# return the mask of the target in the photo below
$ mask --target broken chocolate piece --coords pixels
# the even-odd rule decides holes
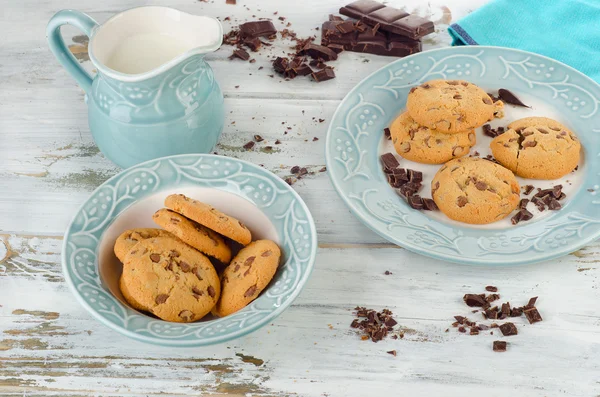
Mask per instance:
[[[239,49],[234,50],[231,56],[231,58],[237,57],[238,58],[243,60],[247,60],[250,58],[250,54],[246,51],[243,49],[239,48]]]
[[[517,335],[518,333],[516,326],[512,322],[508,322],[499,326],[500,330],[504,336],[508,336]]]
[[[463,298],[464,302],[470,307],[481,307],[485,305],[487,303],[485,299],[481,295],[475,294],[465,294]]]
[[[421,210],[424,207],[422,198],[418,195],[415,194],[408,197],[408,203],[410,207],[417,210]]]
[[[308,43],[303,49],[298,52],[299,55],[303,55],[305,54],[310,56],[311,58],[319,60],[330,61],[337,60],[337,53],[331,49],[325,46],[311,43]]]
[[[423,208],[424,210],[433,211],[437,211],[438,209],[437,205],[436,204],[433,199],[427,198],[423,198]]]
[[[408,174],[409,178],[409,181],[413,183],[418,183],[422,182],[423,178],[423,175],[421,171],[411,170],[413,169],[407,169]]]
[[[486,291],[493,292],[497,292],[498,290],[498,288],[494,286],[487,286],[485,287]]]
[[[275,35],[277,31],[273,24],[270,20],[262,20],[258,21],[253,21],[244,23],[239,26],[240,33],[241,39],[264,37],[269,37]]]
[[[385,128],[384,131],[384,136],[386,139],[391,140],[391,132],[389,128]]]
[[[524,193],[525,195],[529,195],[534,189],[534,186],[532,185],[525,185],[524,187],[523,185]]]
[[[414,39],[418,39],[434,31],[434,26],[433,22],[415,15],[411,15],[401,10],[387,6],[372,0],[358,0],[343,7],[338,11],[343,15],[358,19],[371,26],[379,25],[379,29],[406,36]]]
[[[533,307],[532,308],[528,308],[523,311],[530,324],[531,324],[542,321],[543,320],[537,308]]]
[[[243,41],[243,44],[247,46],[254,52],[258,51],[258,50],[261,46],[262,42],[257,38],[249,38]]]
[[[247,150],[251,150],[255,145],[255,142],[251,141],[248,142],[242,147]]]
[[[382,155],[381,154],[380,159],[384,167],[384,173],[385,171],[386,170],[391,171],[396,169],[399,167],[399,163],[395,156],[391,153],[386,153]]]
[[[493,341],[493,351],[496,352],[505,352],[507,348],[507,342],[505,341]]]
[[[518,208],[521,209],[526,209],[527,205],[528,204],[530,200],[528,199],[521,199],[518,205]]]
[[[328,67],[316,72],[311,73],[312,78],[317,82],[320,82],[330,80],[334,78],[335,78],[335,74],[331,68]]]
[[[529,108],[531,107],[524,104],[524,103],[511,92],[509,90],[503,89],[499,89],[498,92],[498,97],[506,103],[517,106],[525,107]]]

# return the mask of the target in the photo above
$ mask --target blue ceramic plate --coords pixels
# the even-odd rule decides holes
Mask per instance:
[[[303,201],[291,187],[269,171],[241,160],[211,155],[180,155],[149,161],[123,171],[100,186],[80,208],[65,233],[62,261],[65,277],[77,299],[91,314],[103,323],[129,337],[154,344],[176,346],[203,346],[222,342],[243,336],[272,321],[288,307],[298,295],[308,279],[312,270],[317,250],[317,236],[312,216]],[[209,318],[191,324],[169,323],[140,313],[127,306],[118,288],[118,282],[122,267],[112,252],[115,239],[124,230],[140,227],[157,227],[151,220],[152,213],[163,207],[164,198],[171,193],[182,193],[208,203],[242,221],[251,229],[254,239],[267,238],[277,241],[282,250],[283,258],[277,274],[266,290],[254,301],[241,311],[220,319]]]
[[[600,86],[581,73],[557,61],[538,55],[517,50],[497,47],[470,46],[447,48],[416,54],[391,63],[364,79],[344,99],[337,110],[329,127],[326,144],[326,158],[329,174],[337,191],[356,216],[366,225],[389,241],[418,253],[440,259],[462,263],[496,265],[530,263],[558,257],[578,249],[600,236],[599,158],[600,138]],[[380,153],[394,152],[392,144],[383,138],[383,129],[405,109],[406,98],[410,88],[428,80],[439,79],[463,79],[473,82],[489,92],[495,92],[500,88],[510,89],[532,109],[505,106],[505,117],[492,123],[493,128],[522,117],[541,116],[553,118],[565,124],[579,136],[583,147],[582,158],[578,170],[557,181],[518,180],[522,186],[529,183],[542,188],[562,183],[568,196],[561,210],[540,212],[528,207],[535,215],[532,220],[513,226],[508,219],[484,226],[473,226],[452,221],[439,212],[414,211],[388,186],[379,161]],[[430,181],[439,167],[414,163],[401,159],[401,166],[424,171],[423,197],[430,197]],[[478,145],[470,152],[479,151],[482,157],[489,153],[489,139],[478,130]]]

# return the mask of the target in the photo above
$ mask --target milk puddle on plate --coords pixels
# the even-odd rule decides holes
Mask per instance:
[[[134,35],[126,38],[119,44],[114,49],[109,56],[105,66],[122,73],[131,74],[136,74],[145,73],[154,69],[166,63],[194,47],[188,43],[172,36],[158,33],[147,33]]]
[[[530,202],[526,208],[534,215],[531,220],[513,226],[510,219],[516,212],[515,211],[502,220],[486,225],[472,225],[455,221],[450,219],[440,211],[420,211],[424,214],[438,221],[457,227],[469,227],[477,229],[501,229],[526,225],[565,210],[570,200],[579,189],[585,174],[585,159],[582,151],[578,169],[559,179],[553,180],[538,180],[516,177],[520,186],[531,185],[543,189],[550,188],[559,184],[563,186],[562,192],[566,194],[566,198],[560,201],[563,209],[556,211],[545,210],[541,212]],[[510,123],[518,119],[537,116],[550,118],[558,121],[570,128],[569,123],[553,108],[537,98],[518,92],[513,92],[522,102],[531,107],[531,109],[506,104],[504,109],[505,115],[503,119],[495,119],[488,123],[495,129],[500,126],[506,127]],[[387,140],[383,135],[379,148],[379,156],[385,153],[393,153],[398,160],[401,168],[417,170],[423,172],[423,181],[422,188],[417,194],[425,198],[431,198],[431,182],[434,176],[443,164],[431,165],[418,163],[402,158],[395,150],[391,140]],[[484,135],[481,127],[476,129],[477,143],[470,151],[471,156],[477,151],[481,159],[492,154],[489,146],[492,138]],[[531,198],[537,193],[537,189],[526,197],[521,189],[521,198]],[[488,89],[481,87],[487,92],[496,93],[497,89]],[[398,113],[396,117],[405,111],[404,107]],[[398,196],[399,201],[405,201],[402,197]],[[577,135],[578,131],[572,130]],[[380,172],[383,173],[380,166]]]

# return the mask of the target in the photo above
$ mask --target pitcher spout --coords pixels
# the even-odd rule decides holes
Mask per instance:
[[[144,6],[125,11],[113,17],[93,31],[88,48],[90,59],[100,73],[118,81],[127,82],[137,82],[157,76],[190,57],[215,51],[221,46],[223,37],[222,27],[219,21],[213,17],[192,15],[169,7],[151,6]]]

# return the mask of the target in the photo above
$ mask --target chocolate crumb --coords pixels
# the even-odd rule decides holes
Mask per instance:
[[[387,353],[394,356],[397,356],[397,354],[396,350],[390,350],[392,351],[388,351]]]
[[[498,288],[494,286],[487,286],[485,287],[486,291],[493,292],[497,292],[498,290]]]
[[[259,135],[254,135],[254,140],[257,142],[262,142],[264,139]]]
[[[242,147],[247,150],[251,150],[255,145],[255,142],[251,141],[248,142]]]

